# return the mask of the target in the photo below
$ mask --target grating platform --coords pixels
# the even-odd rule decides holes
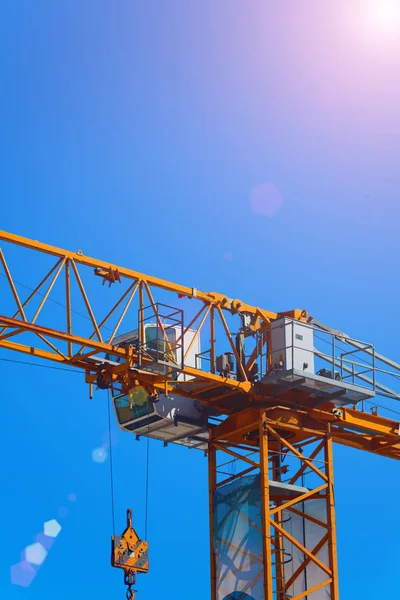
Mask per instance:
[[[274,397],[286,391],[293,389],[304,391],[310,394],[315,398],[321,398],[321,401],[330,401],[339,406],[350,404],[356,404],[363,400],[375,397],[375,390],[352,384],[346,381],[337,380],[307,372],[293,369],[272,374],[264,377],[260,383],[268,386],[270,392]]]

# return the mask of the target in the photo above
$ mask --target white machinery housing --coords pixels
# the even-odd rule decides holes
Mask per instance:
[[[283,318],[274,322],[271,328],[271,343],[272,361],[273,369],[275,369],[275,365],[279,365],[281,370],[286,371],[292,370],[301,371],[314,374],[314,332],[312,327],[299,321],[295,321],[288,318]]]
[[[369,366],[364,357],[353,362],[354,349],[349,352],[335,345],[335,332],[324,333],[332,339],[328,340],[329,354],[316,350],[315,343],[319,338],[315,333],[315,326],[285,317],[277,320],[271,325],[269,342],[270,362],[270,370],[260,381],[269,386],[273,395],[277,397],[280,393],[293,389],[302,390],[310,394],[310,403],[316,406],[325,402],[331,402],[337,406],[354,405],[365,399],[375,397],[373,370]],[[370,345],[360,345],[357,341],[358,347],[357,353],[371,349]],[[363,385],[364,381],[368,382],[367,386]],[[370,374],[366,378],[365,373]]]

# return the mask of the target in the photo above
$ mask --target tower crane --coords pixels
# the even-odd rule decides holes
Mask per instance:
[[[82,251],[72,252],[0,230],[0,348],[81,369],[92,397],[95,390],[108,390],[118,427],[138,437],[145,436],[204,452],[208,458],[210,542],[211,600],[314,600],[339,599],[332,449],[334,443],[395,459],[400,459],[400,423],[369,409],[378,395],[390,401],[400,398],[389,382],[399,376],[400,365],[375,352],[374,346],[320,323],[304,310],[273,312],[218,293],[205,292],[86,256]],[[132,515],[129,511],[127,528],[121,537],[113,539],[113,565],[123,568],[130,591],[136,571],[147,572],[147,543],[140,540],[132,526]],[[18,281],[26,275],[25,264],[29,264],[30,291],[22,297]],[[56,297],[53,310],[46,310]]]

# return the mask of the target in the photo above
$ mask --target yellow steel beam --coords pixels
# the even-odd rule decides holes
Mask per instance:
[[[303,409],[292,409],[280,406],[273,406],[265,411],[268,418],[268,424],[273,426],[275,430],[295,432],[297,445],[301,445],[302,441],[308,442],[309,439],[320,435],[330,423],[332,439],[335,443],[393,458],[400,459],[400,439],[397,433],[399,423],[383,417],[377,417],[376,429],[372,415],[351,409],[345,410],[343,416],[339,417],[333,414],[332,410],[314,409],[308,413]],[[231,415],[230,419],[221,423],[212,430],[212,439],[218,440],[230,439],[240,444],[256,445],[256,441],[252,442],[245,439],[249,431],[256,432],[258,410],[253,407]],[[354,431],[343,431],[344,426],[349,426],[352,422],[358,426]],[[377,443],[378,436],[386,435],[384,439],[380,438],[380,444]],[[273,440],[269,443],[273,447]]]
[[[214,446],[210,444],[208,450],[208,476],[209,508],[210,547],[210,564],[211,586],[211,600],[217,600],[217,590],[216,555],[215,542],[214,511],[214,495],[217,487],[216,474],[216,450]]]
[[[307,567],[311,561],[311,557],[307,556],[290,578],[288,580],[285,585],[286,590],[290,588],[290,587],[294,582],[304,571]],[[311,551],[311,555],[317,555],[318,553],[329,540],[329,533],[326,533]]]
[[[324,484],[301,495],[282,504],[275,508],[270,511],[270,516],[281,512],[303,501],[319,494],[328,487],[327,483]]]
[[[60,340],[60,341],[71,342],[91,348],[95,348],[100,352],[110,353],[116,356],[121,356],[126,357],[127,353],[125,349],[110,345],[99,341],[81,337],[64,332],[28,322],[13,319],[0,315],[0,325],[12,328],[19,328],[26,332],[30,332],[48,336]]]
[[[332,583],[332,578],[330,578],[326,580],[301,593],[290,599],[293,600],[301,600],[307,596],[309,596],[314,593]]]
[[[291,316],[296,319],[306,319],[306,312],[298,309],[284,313],[278,313],[259,308],[245,303],[240,300],[228,298],[226,295],[214,292],[203,292],[194,288],[174,283],[130,269],[112,264],[101,260],[86,256],[79,251],[73,252],[66,250],[34,240],[0,230],[0,240],[50,255],[70,260],[72,264],[79,264],[94,268],[117,271],[122,276],[127,278],[145,282],[149,285],[173,292],[189,298],[196,298],[206,303],[210,303],[223,309],[241,313],[249,313],[250,315],[259,316],[266,321],[276,320],[281,315]]]
[[[330,534],[328,542],[329,560],[332,576],[331,591],[330,600],[339,600],[338,577],[337,551],[336,530],[336,522],[334,500],[334,481],[333,460],[332,443],[331,428],[328,424],[328,432],[326,440],[325,453],[325,459],[327,467],[328,482],[328,486],[326,502],[328,527]]]
[[[261,498],[262,534],[264,590],[264,596],[265,600],[273,600],[273,581],[272,558],[271,535],[271,527],[272,521],[270,517],[269,473],[269,460],[268,435],[264,426],[265,422],[261,414],[259,417],[259,440],[260,462],[260,476]]]
[[[24,308],[33,296],[34,291],[25,302],[21,302],[10,272],[2,253],[1,260],[17,306],[14,318],[0,315],[0,330],[9,337],[16,337],[30,331],[40,338],[55,352],[52,352],[0,337],[0,347],[54,361],[73,365],[86,371],[92,382],[97,367],[90,358],[94,352],[119,356],[124,360],[118,367],[108,367],[113,378],[128,383],[130,370],[138,356],[133,348],[123,349],[102,341],[100,329],[106,318],[99,324],[95,318],[76,266],[80,265],[114,272],[132,281],[130,289],[139,289],[141,313],[143,317],[143,291],[153,286],[202,301],[206,310],[196,314],[205,316],[211,317],[211,372],[215,364],[215,326],[213,317],[216,311],[221,316],[221,310],[249,313],[260,328],[264,328],[273,320],[285,314],[296,319],[306,319],[306,313],[298,310],[287,313],[275,313],[231,299],[222,294],[205,292],[147,275],[86,256],[80,252],[72,252],[9,233],[0,230],[0,240],[49,255],[57,257],[58,261],[35,290],[56,270],[55,280],[65,267],[65,290],[66,324],[64,332],[33,323],[47,299],[53,282],[45,295],[33,320],[28,321]],[[400,438],[399,423],[376,415],[345,408],[333,413],[331,408],[323,407],[313,409],[278,407],[275,400],[261,386],[248,381],[238,381],[198,369],[185,366],[183,373],[194,381],[204,383],[201,388],[189,387],[187,394],[205,403],[210,402],[221,412],[228,414],[232,410],[221,405],[230,395],[241,394],[243,406],[248,402],[255,406],[253,413],[240,413],[236,420],[235,442],[245,443],[242,435],[251,423],[257,428],[259,407],[267,407],[268,420],[272,427],[295,432],[294,443],[305,441],[311,436],[320,434],[330,423],[332,440],[337,443],[400,459]],[[71,318],[72,304],[70,284],[70,274],[71,268],[77,277],[77,281],[95,331],[90,338],[73,335]],[[166,391],[174,389],[174,383],[166,377],[139,374],[142,379],[151,380],[161,389],[161,380]],[[215,398],[203,399],[202,393],[215,387],[222,387],[221,392],[216,392]],[[218,427],[220,439],[224,439],[224,426],[227,436],[232,434],[224,423]],[[53,344],[55,339],[67,344],[68,352],[63,352]],[[86,356],[72,353],[73,346],[87,349]],[[233,341],[224,319],[223,325],[229,341]],[[143,323],[141,323],[141,335],[143,338]],[[225,389],[230,389],[229,393],[221,393]],[[181,385],[181,393],[186,393]]]
[[[73,343],[84,347],[91,348],[100,353],[106,353],[123,357],[131,363],[137,357],[137,353],[132,349],[125,349],[92,339],[85,338],[34,324],[27,322],[14,319],[0,315],[0,326],[18,329],[20,334],[24,332],[28,332],[46,336],[69,343]],[[234,389],[243,393],[248,393],[251,388],[251,382],[241,382],[185,366],[184,373],[190,377],[211,382],[217,385],[223,385]],[[58,360],[57,355],[61,351],[53,348],[57,354],[47,352],[43,353],[40,349],[22,344],[17,344],[4,341],[0,338],[0,346],[12,350],[35,355],[48,360]],[[95,370],[95,366],[92,361],[86,361],[83,355],[78,354],[71,357],[65,356],[63,362],[73,364],[86,370]],[[110,367],[110,371],[120,372],[125,369],[124,364],[117,367]]]
[[[289,540],[292,544],[308,557],[313,562],[328,575],[332,576],[331,569],[326,565],[310,551],[279,524],[275,520],[270,519],[270,524],[282,534],[282,536]]]
[[[301,432],[305,438],[313,434],[318,435],[326,424],[330,424],[332,437],[334,442],[372,452],[379,450],[379,454],[396,458],[400,458],[400,446],[399,425],[398,421],[352,409],[341,409],[340,414],[336,411],[325,409],[314,409],[307,411],[303,409],[294,409],[280,406],[267,409],[267,416],[275,423],[273,427],[296,432]],[[386,436],[383,439],[376,436]]]

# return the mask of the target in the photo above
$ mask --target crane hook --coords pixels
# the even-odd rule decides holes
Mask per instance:
[[[136,582],[136,577],[137,573],[148,573],[148,543],[140,539],[132,525],[132,510],[128,509],[126,514],[127,518],[126,528],[122,535],[112,537],[112,544],[111,563],[113,567],[119,568],[124,571],[124,583],[127,587],[126,596],[127,600],[134,600],[136,596],[136,591],[132,587]]]
[[[124,573],[124,582],[128,587],[126,594],[126,596],[127,600],[134,600],[136,596],[136,590],[132,589],[132,584],[133,586],[136,582],[136,572],[134,571],[128,571]]]
[[[128,589],[126,593],[126,596],[127,600],[134,600],[136,595],[134,590],[132,590],[129,586]]]

